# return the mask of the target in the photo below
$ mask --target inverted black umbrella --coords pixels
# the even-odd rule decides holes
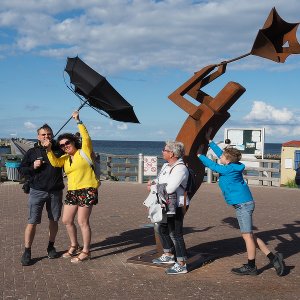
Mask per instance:
[[[77,96],[82,100],[82,105],[77,109],[80,110],[83,106],[88,105],[103,115],[104,111],[112,119],[117,121],[139,123],[139,121],[134,113],[133,106],[128,103],[112,86],[105,78],[86,64],[77,56],[76,57],[67,59],[67,63],[65,69],[69,76],[72,87],[69,87],[74,93]],[[59,133],[64,126],[72,119],[70,118],[60,129],[55,136]],[[84,100],[80,97],[84,97]]]

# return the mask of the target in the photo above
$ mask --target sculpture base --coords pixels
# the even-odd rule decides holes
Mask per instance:
[[[188,266],[188,270],[190,271],[194,270],[214,261],[217,257],[217,256],[207,253],[190,253],[189,251],[189,257],[187,261]],[[163,264],[154,264],[153,265],[152,260],[156,258],[160,255],[158,251],[155,249],[127,259],[127,263],[132,263],[146,265],[156,267],[161,267],[165,268],[169,265]]]

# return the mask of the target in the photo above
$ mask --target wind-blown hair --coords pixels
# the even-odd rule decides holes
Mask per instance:
[[[241,151],[235,148],[225,148],[223,152],[223,154],[230,162],[235,163],[239,162],[242,156],[241,152],[239,152]]]
[[[182,158],[183,157],[185,153],[184,144],[182,142],[174,141],[166,141],[166,145],[170,151],[172,151],[175,157],[180,158]]]
[[[70,133],[66,133],[59,135],[57,139],[57,143],[59,144],[61,140],[66,139],[74,143],[75,147],[78,149],[82,148],[81,147],[81,144],[79,140],[74,134]]]
[[[53,136],[53,130],[52,129],[49,125],[45,123],[45,125],[44,123],[41,127],[37,129],[37,133],[39,134],[40,130],[43,130],[41,129],[45,130],[50,131]]]

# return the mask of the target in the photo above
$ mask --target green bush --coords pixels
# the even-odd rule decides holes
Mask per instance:
[[[289,179],[285,185],[286,187],[291,188],[298,188],[297,184],[296,184],[294,179]]]

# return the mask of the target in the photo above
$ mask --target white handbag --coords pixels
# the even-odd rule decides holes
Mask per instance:
[[[149,194],[145,201],[143,203],[145,206],[149,208],[148,213],[148,217],[151,221],[153,223],[157,223],[162,221],[163,220],[163,216],[161,204],[158,203],[157,192],[157,188],[155,184],[153,185],[151,185],[151,189]]]
[[[149,217],[152,223],[158,223],[162,221],[163,219],[163,217],[162,208],[160,204],[153,204],[149,209],[149,213],[148,217]]]

